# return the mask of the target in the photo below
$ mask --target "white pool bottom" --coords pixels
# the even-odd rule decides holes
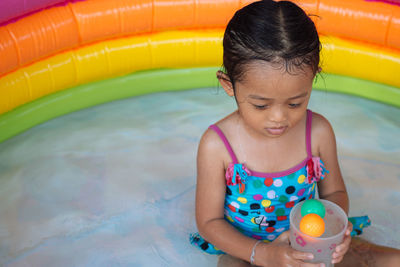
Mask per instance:
[[[190,91],[155,94],[110,103],[71,114],[52,120],[0,144],[0,266],[215,266],[217,260],[215,256],[207,255],[190,245],[188,241],[189,233],[195,231],[194,208],[195,178],[195,161],[197,146],[200,136],[209,125],[223,117],[235,108],[235,101],[224,94],[221,89],[202,89]],[[373,225],[365,230],[364,237],[379,244],[400,247],[400,109],[354,97],[314,91],[309,108],[326,116],[331,122],[336,132],[340,163],[350,196],[351,204],[350,215],[369,215]]]

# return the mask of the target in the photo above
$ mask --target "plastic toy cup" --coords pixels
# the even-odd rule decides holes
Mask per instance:
[[[336,246],[340,244],[343,240],[348,223],[348,219],[346,213],[336,204],[330,201],[320,199],[326,209],[326,213],[324,218],[325,224],[325,233],[319,237],[313,237],[302,233],[299,229],[300,220],[302,219],[301,211],[301,207],[305,201],[299,203],[294,206],[290,213],[290,237],[291,247],[297,250],[305,252],[310,252],[314,255],[314,259],[308,262],[317,263],[324,263],[326,267],[333,266],[331,262],[331,256],[334,251]]]

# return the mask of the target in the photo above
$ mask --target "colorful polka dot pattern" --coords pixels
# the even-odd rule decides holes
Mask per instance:
[[[258,239],[268,241],[273,241],[280,233],[289,229],[289,215],[292,207],[299,202],[306,199],[314,198],[316,188],[315,183],[308,184],[306,179],[307,175],[307,169],[305,165],[297,171],[289,175],[281,177],[260,177],[249,175],[245,177],[240,177],[242,181],[245,181],[245,189],[243,193],[240,193],[239,184],[227,185],[227,189],[225,201],[225,219],[245,235]],[[233,168],[244,169],[243,164],[235,164]]]

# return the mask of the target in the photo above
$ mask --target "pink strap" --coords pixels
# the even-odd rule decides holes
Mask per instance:
[[[312,111],[308,109],[307,110],[306,127],[306,144],[307,156],[308,158],[312,158],[311,140],[311,135],[312,117]]]
[[[238,163],[238,161],[234,152],[229,142],[222,131],[221,131],[219,127],[215,125],[211,125],[209,128],[215,131],[219,136],[223,142],[231,157],[233,163],[236,164]]]
[[[307,110],[306,127],[306,144],[307,156],[308,158],[312,158],[311,142],[311,136],[312,116],[312,112],[311,110]],[[209,128],[215,131],[219,136],[223,142],[231,157],[233,163],[237,165],[238,161],[234,152],[229,142],[224,134],[220,129],[219,127],[215,125],[211,125]]]

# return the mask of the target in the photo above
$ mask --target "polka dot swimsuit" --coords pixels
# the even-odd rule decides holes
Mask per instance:
[[[312,157],[311,150],[311,124],[312,112],[307,109],[306,136],[306,140],[307,158],[302,162],[296,166],[288,170],[275,173],[262,173],[250,170],[243,164],[238,162],[236,157],[227,139],[221,130],[215,124],[209,127],[216,132],[224,143],[232,159],[232,161],[227,168],[225,176],[226,180],[225,213],[225,219],[237,229],[247,236],[267,242],[272,241],[279,236],[280,233],[289,229],[289,215],[292,207],[299,202],[306,199],[315,198],[316,182],[323,178],[326,171],[321,160],[316,157]],[[204,240],[197,234],[191,236],[191,242],[209,253],[217,254],[222,253],[211,244]]]

